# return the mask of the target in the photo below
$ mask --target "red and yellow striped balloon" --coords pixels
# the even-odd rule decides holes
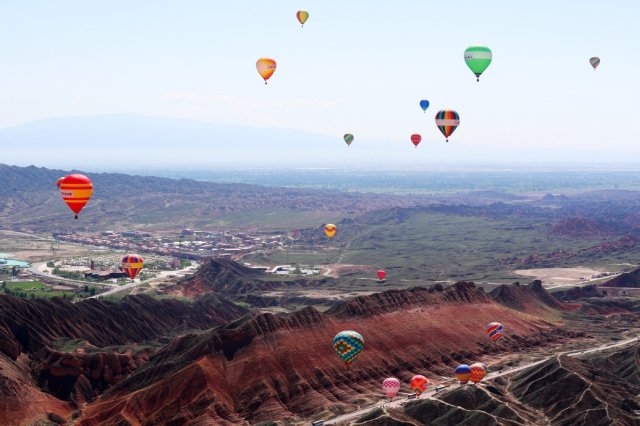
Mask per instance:
[[[76,214],[75,219],[78,219],[78,215],[90,199],[93,193],[93,186],[91,181],[88,177],[81,174],[72,174],[57,180],[56,184],[60,191],[61,196],[71,210]]]
[[[122,270],[133,280],[140,272],[143,267],[143,259],[140,255],[136,254],[128,254],[123,257],[122,262]]]

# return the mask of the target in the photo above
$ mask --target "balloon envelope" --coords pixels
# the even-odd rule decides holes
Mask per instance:
[[[351,330],[347,330],[339,333],[333,338],[333,347],[336,352],[345,363],[347,367],[360,355],[364,345],[364,338],[358,333]]]
[[[412,134],[410,138],[412,143],[413,143],[416,148],[421,141],[421,135],[419,134]]]
[[[485,377],[486,373],[486,369],[483,364],[479,363],[475,363],[470,365],[471,372],[470,381],[474,383],[478,383]]]
[[[298,12],[297,10],[296,16],[298,20],[301,24],[303,27],[309,16],[309,14],[308,12],[303,10],[299,10]]]
[[[334,237],[337,231],[337,227],[335,225],[331,224],[326,224],[324,228],[324,231],[327,237],[331,239],[332,238]]]
[[[419,104],[420,104],[420,106],[425,113],[429,106],[429,101],[427,100],[421,100]]]
[[[488,335],[494,342],[501,338],[503,334],[503,326],[501,323],[497,322],[492,322],[486,326],[486,331]]]
[[[598,66],[600,63],[600,58],[598,57],[591,57],[589,61],[591,65],[594,69],[595,70]]]
[[[259,73],[264,80],[266,85],[267,80],[272,76],[275,71],[277,66],[276,61],[270,58],[260,58],[256,63],[256,67]]]
[[[386,272],[383,270],[379,270],[378,269],[377,274],[379,280],[383,280],[386,276]]]
[[[73,174],[57,180],[56,184],[64,201],[68,206],[77,216],[87,203],[93,194],[93,186],[91,181],[87,176],[80,174]]]
[[[396,378],[386,378],[383,382],[382,386],[382,390],[384,391],[386,396],[390,399],[394,398],[397,394],[401,386],[400,381]]]
[[[469,380],[471,377],[471,370],[470,366],[465,364],[460,364],[455,370],[455,375],[457,380],[462,384],[466,384]]]
[[[427,389],[427,384],[428,386],[429,381],[425,376],[421,375],[415,375],[411,380],[410,385],[411,389],[418,395],[419,395]]]
[[[140,272],[143,267],[143,261],[142,257],[137,254],[128,254],[123,257],[122,262],[122,270],[133,280]]]
[[[435,117],[435,121],[437,126],[448,142],[448,138],[456,129],[460,123],[460,119],[458,114],[455,110],[447,109],[445,110],[441,110],[437,113]]]
[[[350,145],[353,141],[354,140],[354,136],[351,134],[345,134],[343,137],[344,140],[346,144],[350,146]]]
[[[478,82],[480,76],[487,68],[490,64],[492,60],[492,52],[488,47],[484,46],[471,46],[465,50],[464,55],[464,59],[467,65],[476,76]]]

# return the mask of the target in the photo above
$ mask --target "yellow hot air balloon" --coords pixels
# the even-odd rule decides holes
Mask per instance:
[[[260,58],[256,63],[257,70],[262,77],[265,81],[265,84],[267,84],[267,80],[272,76],[276,69],[277,65],[275,60],[270,58]]]
[[[330,239],[334,237],[337,231],[337,227],[333,224],[326,224],[324,228],[324,231],[328,238],[330,238]]]
[[[302,27],[303,27],[309,16],[309,14],[308,12],[303,10],[299,10],[296,14],[296,16],[299,22],[301,23]]]

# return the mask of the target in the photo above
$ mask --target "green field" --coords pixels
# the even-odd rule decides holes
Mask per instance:
[[[538,265],[534,267],[591,265],[618,268],[611,264],[627,262],[636,263],[639,254],[636,250],[620,251],[602,257],[580,254],[580,250],[590,248],[604,241],[600,238],[571,238],[553,235],[548,232],[548,220],[525,218],[494,219],[478,216],[466,216],[438,213],[424,209],[404,210],[400,209],[369,213],[350,223],[340,226],[338,235],[331,241],[320,240],[315,245],[297,245],[289,249],[255,254],[242,259],[256,264],[265,263],[277,264],[294,263],[319,265],[336,263],[365,265],[386,270],[388,283],[413,285],[443,280],[465,280],[501,282],[523,281],[527,279],[512,273],[512,269],[532,267],[513,261],[513,257],[523,259],[531,255],[544,257],[549,254],[561,252],[577,254],[556,260],[545,260],[549,265]],[[355,280],[368,275],[361,273],[343,280],[356,287],[363,286]]]
[[[6,294],[27,298],[44,298],[63,297],[71,300],[75,298],[79,297],[78,293],[71,291],[65,291],[53,290],[51,287],[36,281],[25,281],[19,282],[5,281],[2,286],[2,291]]]

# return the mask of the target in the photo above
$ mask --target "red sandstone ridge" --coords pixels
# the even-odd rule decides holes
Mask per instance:
[[[73,304],[62,299],[32,300],[0,295],[0,404],[0,425],[41,424],[44,418],[57,422],[70,418],[71,413],[129,375],[143,363],[151,350],[149,346],[137,345],[190,329],[207,329],[226,323],[248,313],[245,309],[214,295],[203,297],[191,303],[175,300],[158,300],[145,296],[128,297],[118,304],[93,300]],[[53,349],[59,342],[71,340],[81,342],[85,352],[63,352]],[[133,345],[137,354],[116,352],[112,345]]]
[[[203,334],[186,336],[176,340],[151,358],[149,363],[115,386],[94,403],[89,404],[77,424],[82,425],[114,425],[126,422],[145,424],[222,424],[253,423],[290,417],[303,418],[328,410],[350,407],[356,402],[377,400],[379,382],[390,374],[406,381],[415,373],[428,374],[437,381],[440,374],[449,376],[456,363],[473,361],[484,354],[506,351],[517,352],[575,335],[533,315],[501,305],[472,283],[460,283],[442,291],[420,288],[388,292],[355,298],[323,314],[310,307],[291,314],[258,314]],[[365,350],[348,371],[333,351],[331,341],[335,334],[344,329],[355,329],[365,337]],[[504,322],[506,329],[505,337],[496,345],[487,338],[484,328],[487,323],[497,320]],[[518,302],[525,307],[544,304],[546,298],[536,294],[547,292],[536,287],[533,292],[518,292]],[[563,306],[549,299],[549,309]],[[536,300],[525,301],[526,296]]]
[[[557,235],[563,235],[573,237],[591,237],[611,234],[611,230],[604,226],[583,217],[578,216],[565,219],[552,226],[551,232]]]

